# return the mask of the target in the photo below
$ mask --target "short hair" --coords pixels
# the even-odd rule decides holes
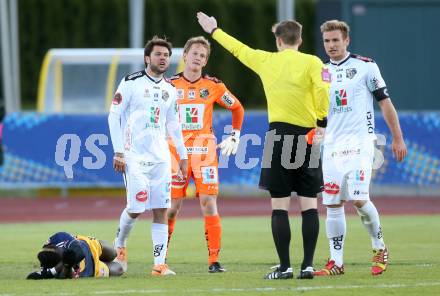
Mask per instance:
[[[144,56],[150,56],[150,55],[153,50],[154,46],[160,46],[165,47],[168,49],[170,57],[172,54],[172,44],[165,38],[159,38],[156,34],[152,39],[147,42],[144,49]]]
[[[284,21],[274,24],[272,28],[272,31],[276,37],[279,37],[285,44],[290,45],[294,45],[298,43],[301,38],[302,30],[302,26],[299,22],[291,20],[287,20],[289,21]]]
[[[59,263],[62,261],[63,251],[63,249],[55,246],[53,245],[45,245],[41,251],[37,254],[38,259],[40,262],[40,266],[44,268],[50,268],[54,267]]]
[[[199,44],[206,48],[207,52],[207,59],[209,58],[211,50],[211,46],[210,43],[205,37],[201,36],[198,36],[188,39],[184,46],[183,52],[186,54],[188,53],[192,45],[197,44]]]
[[[335,20],[331,20],[324,22],[320,27],[321,33],[333,31],[340,30],[342,34],[344,39],[346,39],[349,35],[350,29],[347,23],[343,21]]]

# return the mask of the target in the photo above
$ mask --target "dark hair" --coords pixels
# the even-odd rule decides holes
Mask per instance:
[[[164,38],[159,38],[159,37],[155,35],[152,39],[147,42],[144,49],[144,56],[150,56],[150,55],[153,50],[154,46],[160,46],[165,47],[168,49],[170,57],[172,54],[172,44]]]
[[[45,245],[42,250],[38,253],[37,257],[40,263],[40,266],[44,268],[51,268],[55,266],[60,262],[62,261],[63,250],[60,248],[53,245]]]
[[[276,37],[279,37],[285,44],[290,45],[294,45],[298,43],[298,42],[301,38],[302,29],[302,25],[298,22],[291,20],[287,21],[283,21],[274,25],[272,28],[272,31]]]

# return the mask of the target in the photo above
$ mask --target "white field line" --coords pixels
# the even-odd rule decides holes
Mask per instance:
[[[421,282],[423,283],[411,284],[391,284],[369,285],[343,285],[331,286],[289,287],[271,287],[249,288],[222,288],[200,289],[185,289],[181,290],[171,289],[138,289],[116,290],[106,290],[86,293],[89,295],[118,295],[141,294],[175,293],[176,295],[180,294],[205,293],[228,292],[232,293],[237,292],[251,293],[256,292],[271,292],[286,291],[299,292],[321,290],[329,290],[333,289],[336,290],[359,289],[393,289],[408,288],[421,287],[440,286],[440,282]],[[62,292],[60,293],[45,293],[46,296],[64,296],[77,295],[77,293]],[[0,296],[18,296],[18,294],[0,294]],[[26,296],[36,295],[33,293],[31,294],[26,294]]]

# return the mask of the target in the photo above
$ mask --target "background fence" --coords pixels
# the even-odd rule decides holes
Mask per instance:
[[[73,188],[96,187],[123,187],[122,176],[114,172],[112,166],[113,151],[109,134],[106,115],[75,116],[71,115],[48,115],[36,113],[12,113],[5,118],[4,133],[5,162],[0,175],[0,187],[5,188],[33,188],[50,187]],[[440,142],[436,140],[440,132],[440,112],[428,112],[426,113],[401,113],[400,118],[409,152],[404,162],[398,163],[393,159],[390,147],[391,137],[381,116],[377,113],[376,124],[376,131],[386,137],[387,145],[377,147],[384,155],[385,161],[381,167],[374,172],[373,187],[378,194],[395,194],[399,192],[415,194],[432,194],[440,189]],[[221,155],[219,159],[221,186],[226,190],[238,186],[247,188],[245,195],[257,193],[262,151],[267,125],[266,112],[246,112],[239,150],[235,157],[225,157]],[[226,134],[224,127],[230,125],[231,119],[229,112],[216,112],[214,118],[215,134],[219,139]]]

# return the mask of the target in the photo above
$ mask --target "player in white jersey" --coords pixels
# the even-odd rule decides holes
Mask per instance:
[[[146,44],[144,52],[144,58],[146,69],[126,76],[120,83],[114,97],[109,116],[109,127],[114,150],[114,167],[116,171],[124,174],[127,196],[127,204],[121,215],[118,232],[114,244],[118,255],[116,260],[121,263],[125,271],[127,270],[127,257],[126,242],[130,232],[138,216],[146,210],[153,210],[153,220],[151,231],[153,246],[154,265],[152,275],[162,276],[175,274],[165,263],[168,233],[167,210],[171,204],[170,186],[171,182],[171,158],[167,138],[167,133],[172,139],[178,152],[180,159],[179,165],[182,176],[187,176],[187,154],[183,139],[177,111],[175,87],[163,75],[169,66],[171,53],[171,44],[166,40],[155,37]]]
[[[325,50],[331,61],[327,64],[331,77],[330,102],[327,127],[324,140],[323,161],[324,190],[323,195],[323,204],[327,206],[326,230],[330,248],[330,258],[324,269],[314,272],[317,276],[339,275],[344,273],[343,256],[344,242],[346,234],[346,223],[344,209],[344,202],[351,200],[371,238],[373,251],[371,274],[376,275],[382,274],[386,270],[388,262],[388,250],[384,242],[378,211],[370,200],[369,189],[373,163],[375,134],[373,100],[377,100],[392,136],[392,151],[398,161],[402,161],[407,152],[396,111],[389,97],[386,85],[375,62],[371,59],[352,54],[347,51],[349,40],[349,28],[347,24],[336,20],[324,22],[321,27]]]

